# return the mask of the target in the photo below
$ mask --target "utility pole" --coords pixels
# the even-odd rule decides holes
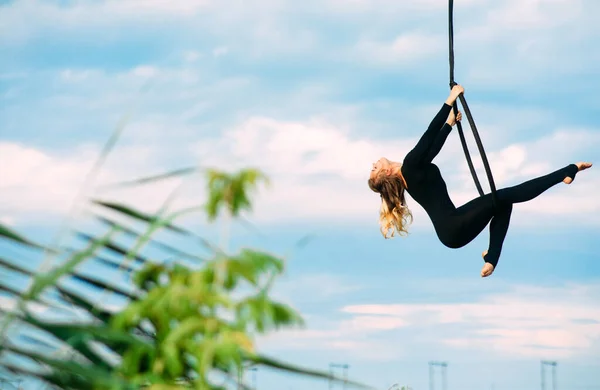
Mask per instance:
[[[551,368],[552,380],[552,390],[557,390],[556,376],[556,372],[557,362],[555,361],[548,361],[542,360],[541,363],[541,388],[542,390],[546,390],[545,372],[545,368],[546,366],[550,366]]]
[[[434,385],[434,377],[435,367],[440,367],[441,369],[442,386],[442,390],[447,390],[447,366],[448,366],[447,362],[429,361],[429,390],[435,390]]]
[[[346,389],[346,384],[347,382],[349,365],[348,364],[344,364],[330,363],[329,366],[329,371],[330,377],[334,377],[334,369],[339,368],[341,368],[343,373],[343,389]],[[333,389],[333,380],[329,378],[329,389]]]

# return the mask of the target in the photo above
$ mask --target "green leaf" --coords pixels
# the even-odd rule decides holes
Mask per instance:
[[[131,274],[135,273],[138,269],[133,267],[129,264],[125,264],[124,262],[118,262],[109,258],[98,256],[96,256],[92,259],[108,267],[113,269],[118,270],[127,274]]]
[[[119,286],[114,283],[103,281],[95,277],[91,276],[84,275],[79,273],[73,273],[70,277],[74,279],[84,283],[95,287],[101,290],[108,291],[129,299],[134,299],[141,296],[141,293],[137,291],[130,291],[122,286]]]
[[[95,200],[94,203],[100,206],[102,206],[121,213],[128,216],[154,225],[152,232],[162,227],[166,228],[187,237],[193,238],[200,244],[214,252],[218,252],[218,248],[213,245],[202,237],[197,235],[191,231],[171,223],[171,221],[178,217],[192,212],[196,212],[200,210],[200,207],[190,207],[173,213],[167,217],[161,218],[155,215],[149,215],[136,210],[131,207],[114,203]],[[144,238],[148,239],[149,237]]]
[[[272,323],[275,328],[279,328],[283,326],[289,326],[294,325],[301,326],[305,324],[301,316],[293,309],[288,305],[275,302],[271,302]]]
[[[11,241],[33,248],[37,249],[50,250],[42,245],[41,245],[30,240],[19,234],[15,231],[0,223],[0,237],[4,238]]]
[[[13,271],[21,274],[27,276],[31,276],[35,274],[33,272],[20,265],[15,262],[10,261],[4,258],[0,258],[0,265]],[[60,310],[64,310],[66,309],[57,303],[42,296],[40,296],[32,301]],[[18,297],[22,297],[24,295],[24,291],[4,285],[0,283],[0,290],[6,291]]]
[[[69,291],[66,289],[59,286],[55,286],[58,290],[60,295],[67,301],[72,303],[77,308],[81,309],[102,322],[108,322],[112,317],[112,313],[104,309],[97,303],[93,303],[87,298],[83,296],[78,295],[78,293]]]
[[[34,299],[47,287],[55,284],[61,277],[70,272],[78,265],[93,255],[100,248],[104,246],[108,243],[110,238],[117,231],[116,228],[110,231],[102,238],[98,240],[94,240],[86,249],[73,255],[65,264],[46,274],[40,275],[36,275],[34,282],[30,289],[28,294],[25,295],[25,299]]]
[[[183,339],[187,338],[191,338],[194,334],[203,332],[207,327],[207,319],[199,317],[190,317],[181,322],[175,329],[171,331],[165,339],[163,343],[176,345],[180,343]]]
[[[179,257],[186,258],[191,260],[204,262],[205,259],[196,255],[191,254],[172,246],[154,239],[153,239],[148,242],[156,247],[161,249],[167,253],[172,254]],[[142,233],[130,228],[123,225],[115,221],[105,217],[101,216],[96,216],[97,219],[104,224],[110,226],[119,226],[123,232],[132,237],[137,239],[142,236]]]
[[[0,257],[0,265],[1,265],[11,270],[20,272],[21,273],[27,275],[33,275],[33,272],[29,270],[23,266],[17,261],[12,261],[2,257]]]
[[[149,223],[157,223],[162,219],[159,217],[154,215],[150,215],[134,209],[128,206],[121,204],[112,202],[108,202],[99,200],[92,200],[92,203],[107,208],[125,215],[135,219],[143,221]],[[184,234],[185,230],[170,224],[167,224],[166,227],[172,230]]]
[[[126,256],[129,252],[128,250],[108,239],[103,246],[104,248],[122,256]],[[76,235],[80,238],[88,242],[93,242],[97,240],[97,238],[89,235],[82,232],[76,232]],[[143,264],[150,261],[144,257],[139,254],[135,254],[132,258],[138,262],[138,263]],[[113,227],[114,230],[117,227]]]
[[[220,210],[224,207],[228,209],[230,215],[237,217],[242,210],[251,210],[251,204],[248,194],[250,190],[255,188],[260,180],[268,183],[267,177],[258,170],[254,169],[248,169],[242,170],[236,174],[229,174],[212,169],[206,171],[208,179],[208,200],[206,204],[206,210],[208,215],[209,221],[213,221],[218,217]]]
[[[52,383],[61,385],[64,388],[73,388],[80,389],[101,387],[106,388],[133,389],[134,387],[119,379],[113,376],[111,371],[92,365],[83,365],[70,360],[65,361],[48,357],[42,354],[26,350],[22,348],[10,345],[4,345],[3,348],[17,354],[27,357],[56,369],[53,373],[39,375],[39,377]]]
[[[99,188],[117,188],[130,186],[134,186],[160,181],[171,178],[183,176],[198,172],[199,168],[195,166],[191,167],[182,168],[160,174],[122,182],[103,186]]]
[[[148,342],[127,332],[112,328],[107,323],[103,323],[96,325],[65,323],[55,323],[37,319],[29,315],[25,315],[22,320],[37,328],[50,334],[68,344],[83,356],[100,365],[106,365],[103,358],[90,348],[87,343],[91,341],[95,341],[100,343],[120,354],[133,347],[149,350],[152,346]]]

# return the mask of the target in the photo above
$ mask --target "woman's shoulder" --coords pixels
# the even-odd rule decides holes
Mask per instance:
[[[409,160],[404,160],[401,167],[401,171],[404,173],[410,173],[417,172],[423,169],[423,168],[418,165],[413,163]]]
[[[423,164],[418,164],[404,163],[401,167],[401,171],[403,175],[415,178],[421,177],[429,172],[432,168],[436,169],[435,165],[431,163]]]
[[[410,181],[416,180],[420,176],[420,172],[421,168],[418,167],[411,164],[404,164],[400,167],[400,171],[405,180]]]

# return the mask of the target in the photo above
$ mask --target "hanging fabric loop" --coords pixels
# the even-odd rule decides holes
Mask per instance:
[[[480,137],[473,118],[463,93],[459,97],[464,113],[468,121],[474,136],[486,173],[490,187],[491,192],[494,205],[497,206],[497,199],[496,188],[490,166]],[[454,77],[454,45],[453,22],[453,0],[449,0],[449,65],[449,76],[450,80],[449,84],[451,89],[457,84]],[[468,148],[461,123],[457,121],[457,128],[462,146],[468,166],[480,196],[484,196],[484,193],[476,173]],[[454,115],[457,115],[458,109],[456,101],[453,106]]]

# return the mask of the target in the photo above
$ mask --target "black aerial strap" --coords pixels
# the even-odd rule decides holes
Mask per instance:
[[[481,140],[477,130],[476,126],[465,98],[463,94],[458,96],[465,113],[475,138],[484,166],[490,186],[493,202],[496,207],[497,201],[496,188],[487,157]],[[450,89],[456,85],[454,77],[454,63],[453,18],[453,0],[449,0],[449,46],[450,78]],[[480,196],[484,195],[482,188],[475,171],[468,148],[461,123],[456,121],[458,131],[466,159],[472,176]],[[456,101],[453,106],[454,113],[456,116],[458,109]]]

